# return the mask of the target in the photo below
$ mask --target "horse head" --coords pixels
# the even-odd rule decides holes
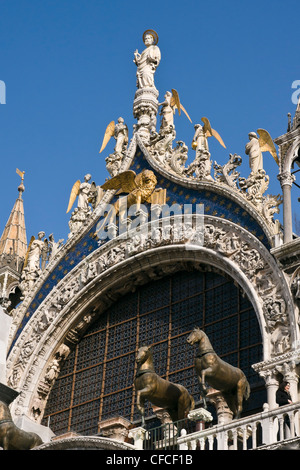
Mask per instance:
[[[9,407],[5,401],[0,400],[0,420],[5,419],[13,419],[11,418],[11,414],[10,412]]]
[[[188,344],[193,345],[199,342],[202,338],[204,334],[204,333],[199,327],[195,327],[188,337],[187,340]]]
[[[136,359],[137,364],[141,364],[145,362],[148,358],[152,356],[152,347],[150,346],[143,346],[139,348],[138,351]]]

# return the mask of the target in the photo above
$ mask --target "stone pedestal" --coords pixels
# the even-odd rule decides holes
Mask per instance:
[[[128,437],[133,439],[134,441],[134,445],[137,451],[138,450],[143,450],[143,445],[147,431],[142,427],[137,427],[139,428],[135,428],[129,431]]]
[[[138,120],[136,129],[144,144],[149,144],[151,132],[156,131],[156,117],[158,110],[158,99],[159,91],[154,87],[146,87],[137,90],[135,96],[133,104],[133,116]]]
[[[206,398],[215,406],[217,414],[218,420],[218,424],[226,424],[232,421],[233,417],[233,413],[228,406],[220,391],[211,388],[208,391]]]
[[[55,436],[54,432],[47,426],[42,425],[32,420],[25,415],[21,415],[14,420],[16,426],[20,429],[26,432],[30,433],[32,432],[37,434],[42,439],[43,443],[50,442]]]
[[[203,408],[199,408],[193,410],[188,413],[188,419],[196,422],[196,431],[201,431],[205,429],[205,423],[207,422],[211,422],[213,419],[211,413],[207,410]]]
[[[128,435],[128,431],[131,424],[128,420],[122,417],[117,417],[115,418],[108,419],[99,423],[99,430],[102,436],[120,441],[120,442],[124,442]]]

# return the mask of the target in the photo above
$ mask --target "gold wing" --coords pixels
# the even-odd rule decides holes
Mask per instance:
[[[210,122],[207,117],[202,117],[201,120],[203,121],[204,125],[203,130],[204,134],[208,136],[212,136],[212,129],[211,127]]]
[[[221,137],[218,133],[218,132],[213,129],[212,130],[212,135],[217,139],[221,146],[222,145],[225,149],[226,147]]]
[[[185,109],[181,103],[180,106],[181,109],[185,114],[191,123],[192,123],[192,121],[190,117]]]
[[[192,123],[192,121],[186,110],[180,101],[178,92],[174,89],[172,89],[172,93],[171,104],[172,108],[173,106],[177,107],[179,115],[181,115],[181,111],[183,111],[191,123]]]
[[[111,121],[107,127],[105,132],[101,148],[99,152],[100,153],[103,151],[111,137],[114,135],[115,127],[115,122],[113,121]]]
[[[102,189],[107,190],[114,190],[119,189],[118,193],[124,192],[129,193],[135,189],[137,188],[137,186],[135,180],[136,176],[137,176],[135,172],[131,170],[128,170],[117,175],[109,180],[101,186]]]
[[[205,134],[207,137],[211,137],[212,136],[216,138],[220,144],[221,145],[225,148],[227,148],[226,147],[221,137],[217,131],[211,128],[211,126],[209,121],[207,118],[203,117],[202,120],[204,122],[204,126],[203,130]]]
[[[29,243],[28,248],[26,253],[24,262],[23,269],[24,270],[27,265],[28,260],[28,256],[31,248],[32,242],[36,239],[34,238],[36,237],[32,236]]]
[[[258,129],[257,132],[259,135],[259,142],[262,153],[266,151],[270,152],[277,164],[279,166],[279,162],[276,149],[272,139],[270,135],[267,130],[262,129]]]
[[[68,207],[66,213],[68,213],[72,207],[79,193],[80,184],[81,184],[80,180],[77,180],[74,184],[72,188],[70,196],[69,201]]]
[[[171,106],[176,106],[178,109],[179,116],[181,113],[181,109],[179,96],[178,92],[174,89],[170,90],[172,91]]]

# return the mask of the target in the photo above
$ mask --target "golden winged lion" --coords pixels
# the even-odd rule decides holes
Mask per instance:
[[[153,171],[149,170],[143,170],[141,173],[137,174],[132,170],[128,170],[117,175],[106,182],[100,187],[104,190],[117,190],[116,195],[126,194],[128,195],[118,198],[114,204],[113,208],[115,212],[115,215],[120,214],[121,218],[128,208],[135,204],[138,210],[141,204],[147,203],[164,205],[166,201],[166,190],[159,188],[156,189],[157,181],[156,177]],[[107,215],[101,227],[98,232],[102,229],[105,224],[113,214],[112,208]]]
[[[145,203],[151,203],[158,202],[158,195],[162,196],[163,192],[165,195],[165,190],[160,189],[156,189],[157,181],[156,177],[153,171],[149,170],[143,170],[141,173],[137,174],[132,170],[123,172],[112,178],[102,185],[101,188],[105,190],[118,190],[117,194],[127,193],[126,200],[127,208],[134,204],[138,205]],[[121,202],[123,198],[119,198],[114,205],[117,212],[119,211]],[[159,203],[165,203],[164,201]]]

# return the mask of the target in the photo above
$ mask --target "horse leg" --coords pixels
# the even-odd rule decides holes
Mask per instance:
[[[198,378],[200,389],[200,396],[202,397],[203,401],[204,408],[207,409],[207,405],[206,396],[207,392],[206,388],[204,384],[205,384],[205,371],[202,371],[201,376],[199,374]]]
[[[9,431],[6,431],[8,432],[3,435],[2,444],[3,450],[9,450]]]
[[[151,390],[151,387],[146,387],[143,389],[138,391],[137,394],[137,407],[141,415],[142,421],[142,427],[146,426],[145,425],[145,401]]]
[[[236,419],[239,419],[241,415],[243,406],[243,401],[245,393],[246,385],[247,385],[245,380],[246,379],[242,378],[238,381],[237,385],[236,394]]]
[[[137,406],[139,413],[140,411],[142,422],[142,427],[144,427],[145,423],[145,405],[144,407],[145,400],[141,395],[141,391],[138,391],[137,394]]]
[[[188,403],[189,405],[188,397],[183,393],[181,395],[178,400],[177,407],[177,420],[179,421],[185,419],[190,407],[189,407]]]

